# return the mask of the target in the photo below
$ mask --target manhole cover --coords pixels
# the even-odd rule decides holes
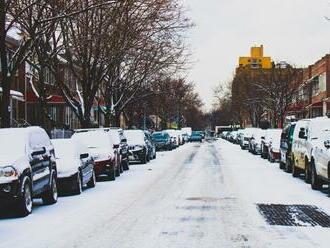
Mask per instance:
[[[317,207],[312,205],[293,205],[271,204],[257,204],[259,210],[261,214],[266,220],[267,223],[271,225],[290,226],[318,226],[330,228],[330,216],[325,213]]]

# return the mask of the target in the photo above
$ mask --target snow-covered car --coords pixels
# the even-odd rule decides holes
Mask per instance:
[[[245,128],[240,134],[240,143],[241,149],[247,149],[249,148],[250,140],[253,134],[257,129],[260,130],[257,128]]]
[[[170,135],[172,143],[173,143],[175,147],[178,147],[179,145],[179,136],[177,132],[175,131],[177,130],[171,129],[166,129],[168,130],[163,130],[165,131]]]
[[[148,159],[151,160],[156,158],[156,145],[152,138],[151,133],[148,131],[144,131],[146,139],[145,142],[147,144],[148,150]]]
[[[297,122],[294,131],[293,135],[292,152],[292,174],[295,178],[301,173],[305,173],[305,180],[307,183],[311,182],[313,189],[318,189],[322,183],[320,179],[325,173],[321,171],[325,169],[323,166],[321,167],[320,163],[317,165],[315,161],[320,161],[321,149],[317,155],[314,153],[316,147],[321,148],[323,144],[325,137],[328,137],[327,133],[330,129],[330,119],[326,117],[317,117],[319,118],[301,120]]]
[[[269,143],[268,150],[269,154],[268,155],[268,160],[273,163],[273,162],[281,160],[280,159],[280,147],[282,130],[278,130],[273,132],[272,132]]]
[[[94,162],[93,157],[89,155],[87,147],[81,143],[75,142],[75,139],[54,139],[51,141],[54,147],[57,167],[58,186],[59,192],[69,192],[75,194],[81,194],[84,186],[87,185],[87,187],[91,188],[95,187],[96,183],[96,177],[94,169]]]
[[[312,189],[320,189],[324,183],[330,185],[330,172],[329,174],[330,166],[330,125],[328,129],[324,129],[319,133],[321,134],[314,144],[314,148],[312,152],[311,165],[311,181]],[[327,193],[330,195],[330,186]]]
[[[291,172],[292,158],[292,147],[293,135],[296,124],[296,122],[292,122],[287,125],[286,125],[282,131],[281,137],[280,152],[280,169],[284,169],[285,172]]]
[[[148,147],[146,143],[146,139],[145,134],[143,130],[124,130],[124,134],[127,139],[127,141],[129,149],[129,156],[130,160],[135,161],[139,161],[143,164],[147,163],[149,161],[148,152]]]
[[[272,139],[275,135],[276,138],[278,135],[281,135],[282,129],[276,128],[272,128],[274,129],[269,129],[265,130],[265,132],[264,136],[261,137],[261,157],[267,159],[268,159],[269,153],[269,149],[270,143]]]
[[[93,158],[95,164],[94,168],[96,176],[97,177],[104,175],[106,175],[109,180],[115,180],[117,168],[115,153],[113,147],[114,146],[111,142],[108,134],[102,130],[96,130],[92,131],[80,131],[73,134],[72,139],[75,139],[76,142],[80,142],[86,146],[87,146],[89,153]]]
[[[259,129],[258,131],[254,132],[250,140],[250,152],[253,154],[260,155],[261,153],[261,139],[265,134],[265,130]]]
[[[53,146],[45,130],[39,127],[22,128],[0,129],[0,205],[4,204],[12,206],[17,210],[18,215],[23,216],[29,215],[32,211],[32,198],[42,198],[44,204],[53,204],[57,202],[58,193],[57,192],[57,174],[56,163]]]
[[[186,142],[188,142],[192,133],[192,128],[190,127],[183,127],[185,128],[181,128],[181,129],[184,134],[187,134],[188,138],[188,141]]]

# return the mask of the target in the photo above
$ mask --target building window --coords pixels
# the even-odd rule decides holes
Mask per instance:
[[[311,83],[312,89],[312,96],[315,96],[319,94],[319,84],[318,77],[317,79],[313,79]]]

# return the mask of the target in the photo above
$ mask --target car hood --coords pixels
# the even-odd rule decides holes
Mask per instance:
[[[63,172],[65,171],[77,169],[78,171],[78,166],[79,168],[81,162],[80,159],[71,158],[67,158],[61,159],[63,158],[57,158],[56,161],[57,169],[59,172]]]
[[[24,170],[25,169],[30,166],[29,164],[29,160],[27,156],[18,157],[4,156],[0,156],[0,167],[8,166],[12,166],[19,172],[23,172]]]

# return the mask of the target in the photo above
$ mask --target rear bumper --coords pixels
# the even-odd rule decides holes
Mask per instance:
[[[95,167],[94,165],[95,171],[95,175],[98,176],[103,174],[107,174],[108,175],[112,170],[116,169],[115,166],[115,160],[113,159],[108,159],[110,160],[95,161]]]
[[[274,161],[279,161],[280,159],[280,152],[278,152],[270,151],[270,152],[272,159],[276,160]]]

